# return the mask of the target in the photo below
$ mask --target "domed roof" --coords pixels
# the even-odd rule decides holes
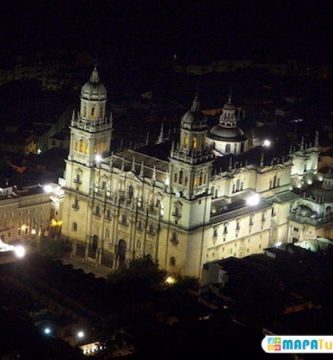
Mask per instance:
[[[234,141],[238,141],[245,140],[246,138],[243,131],[240,128],[236,127],[223,127],[219,124],[213,127],[210,131],[209,135],[208,136],[213,139],[220,140]]]
[[[81,91],[81,97],[88,100],[105,100],[107,95],[107,91],[104,85],[100,80],[99,74],[96,67],[95,67],[91,75],[90,80],[83,85]]]
[[[186,112],[183,116],[181,121],[182,125],[202,125],[206,123],[207,121],[206,117],[200,110],[200,103],[198,97],[199,96],[196,96],[193,101],[191,108],[191,110]]]
[[[185,113],[182,118],[182,122],[188,124],[197,124],[201,123],[204,120],[204,116],[202,112],[198,111],[194,112],[193,111],[189,111]]]

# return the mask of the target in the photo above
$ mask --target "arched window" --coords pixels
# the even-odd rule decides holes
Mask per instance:
[[[74,198],[73,206],[72,204],[73,209],[79,209],[79,200],[77,196]]]
[[[75,183],[77,184],[81,184],[81,178],[79,173],[76,174]]]
[[[182,169],[179,173],[179,183],[182,184],[183,182],[183,171]]]
[[[171,240],[170,240],[173,245],[176,246],[178,245],[179,241],[177,235],[177,233],[175,232],[173,232],[171,238]]]
[[[180,218],[181,216],[182,208],[182,204],[178,202],[177,202],[175,203],[174,204],[174,211],[173,215]]]
[[[84,104],[83,107],[83,112],[82,116],[85,117],[86,117],[86,104]]]
[[[186,134],[184,137],[184,147],[187,147],[188,143],[188,138]]]
[[[195,137],[193,137],[192,142],[192,148],[195,149],[197,148],[197,138]]]
[[[277,186],[277,177],[278,176],[274,175],[273,182],[273,188],[276,188]]]
[[[177,183],[178,177],[177,173],[175,173],[174,176],[174,182]]]
[[[240,191],[240,181],[241,180],[237,179],[236,184],[236,190],[237,192]]]
[[[80,139],[79,144],[79,152],[83,153],[84,151],[84,143],[82,139]]]
[[[203,176],[202,172],[200,172],[199,179],[199,185],[202,185],[203,181]]]
[[[105,232],[105,237],[108,238],[110,237],[110,233],[109,229],[106,229]]]
[[[225,151],[226,153],[230,153],[231,147],[231,145],[230,144],[226,144]]]
[[[128,198],[131,199],[132,199],[132,198],[134,194],[134,189],[132,185],[131,184],[128,188]]]
[[[175,267],[176,265],[176,260],[174,256],[171,256],[169,260],[169,264],[171,267]]]
[[[188,178],[189,177],[185,176],[185,180],[184,185],[187,186],[188,184]]]
[[[92,107],[91,110],[91,116],[94,116],[95,114],[95,107]]]
[[[96,208],[95,213],[96,216],[100,216],[100,208],[97,204]]]
[[[140,219],[137,223],[137,229],[140,231],[142,231],[143,227],[142,222]]]
[[[106,218],[110,220],[111,218],[111,210],[109,209],[107,209],[106,216]]]
[[[77,229],[77,224],[78,223],[74,222],[72,224],[72,231],[75,231],[76,233]]]
[[[149,224],[148,232],[151,234],[154,234],[155,232],[155,228],[154,224]]]
[[[137,244],[136,245],[137,249],[140,249],[141,247],[141,241],[139,240],[137,240]]]

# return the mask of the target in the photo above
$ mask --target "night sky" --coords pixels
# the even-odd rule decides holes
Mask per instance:
[[[46,53],[52,54],[54,50],[77,51],[86,50],[96,57],[124,59],[129,57],[136,62],[162,62],[176,53],[179,59],[200,61],[218,57],[267,57],[296,58],[312,60],[327,59],[332,53],[332,40],[333,8],[328,1],[287,0],[283,1],[266,0],[256,1],[207,1],[202,0],[156,1],[113,0],[105,1],[20,1],[7,1],[1,6],[0,37],[0,48],[2,57],[13,54],[27,54],[42,50]]]

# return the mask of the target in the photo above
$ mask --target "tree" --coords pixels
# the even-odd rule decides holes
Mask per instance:
[[[139,300],[148,299],[157,290],[162,289],[166,275],[166,271],[159,269],[158,264],[154,263],[147,255],[145,257],[132,260],[127,268],[119,269],[109,274],[108,278],[111,288],[115,288],[117,292],[124,301],[129,301],[134,302]]]

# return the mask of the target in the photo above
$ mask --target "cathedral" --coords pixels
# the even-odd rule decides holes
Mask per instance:
[[[110,155],[113,127],[112,113],[106,113],[107,92],[95,67],[89,81],[81,88],[81,101],[79,113],[73,113],[70,128],[71,132],[70,149],[66,165],[64,190],[65,194],[62,210],[63,227],[61,232],[73,243],[73,256],[115,269],[125,266],[133,258],[148,256],[169,272],[200,277],[202,268],[206,262],[231,256],[241,257],[261,252],[266,248],[284,242],[293,242],[328,234],[327,224],[332,220],[333,178],[330,172],[325,175],[324,183],[317,172],[319,148],[318,134],[314,134],[312,142],[305,143],[304,139],[298,144],[290,146],[285,142],[249,139],[238,126],[239,114],[230,97],[224,107],[218,123],[210,129],[206,117],[200,110],[200,101],[196,96],[189,110],[180,119],[179,132],[173,140],[165,140],[162,133],[157,143],[148,145],[136,150],[126,149]],[[310,190],[314,184],[318,190]]]

